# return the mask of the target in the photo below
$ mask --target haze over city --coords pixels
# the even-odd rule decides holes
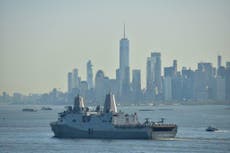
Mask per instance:
[[[0,92],[5,91],[9,93],[17,92],[28,93],[41,93],[50,91],[53,88],[57,88],[63,91],[67,91],[67,73],[74,68],[79,68],[79,74],[84,81],[86,78],[86,62],[91,59],[93,66],[94,76],[98,69],[102,69],[108,77],[115,78],[116,69],[119,67],[119,41],[123,36],[123,24],[126,23],[126,36],[130,42],[130,65],[131,69],[137,68],[141,70],[142,83],[145,87],[146,69],[146,59],[153,52],[161,52],[162,67],[171,66],[174,59],[178,60],[178,68],[180,71],[182,66],[190,67],[196,70],[198,62],[211,62],[215,68],[217,64],[217,55],[221,55],[223,65],[230,60],[230,1],[226,0],[203,0],[185,1],[181,0],[169,1],[115,1],[111,2],[103,1],[34,1],[24,0],[20,1],[12,0],[2,0],[0,3],[0,53]]]

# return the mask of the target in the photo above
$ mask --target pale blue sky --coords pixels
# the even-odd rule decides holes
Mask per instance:
[[[170,66],[173,59],[178,59],[178,65],[180,70],[182,66],[190,67],[195,70],[197,62],[212,62],[216,67],[216,59],[218,54],[222,55],[223,63],[230,60],[230,0],[141,0],[137,1],[133,0],[113,0],[115,1],[101,0],[90,1],[88,0],[36,0],[0,0],[0,91],[29,93],[41,93],[50,91],[54,87],[59,88],[65,92],[67,88],[67,73],[77,66],[82,79],[85,80],[86,72],[86,64],[87,60],[91,59],[93,64],[94,76],[98,69],[103,69],[106,75],[111,78],[115,78],[115,70],[119,64],[119,41],[123,34],[123,23],[126,23],[127,36],[130,41],[130,59],[131,69],[137,68],[141,69],[142,81],[142,87],[145,87],[146,59],[152,51],[157,51],[162,53],[162,67]]]

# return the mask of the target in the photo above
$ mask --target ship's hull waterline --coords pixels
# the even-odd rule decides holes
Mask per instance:
[[[85,138],[104,139],[164,139],[173,138],[175,137],[177,132],[177,128],[175,127],[173,130],[169,131],[154,131],[150,128],[147,127],[143,128],[131,128],[133,129],[127,128],[115,128],[112,130],[108,130],[100,131],[96,130],[96,131],[92,129],[82,130],[63,124],[58,124],[55,122],[54,122],[50,124],[55,137],[60,138]]]

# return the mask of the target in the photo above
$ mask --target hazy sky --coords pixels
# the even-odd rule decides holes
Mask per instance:
[[[5,91],[11,93],[15,92],[30,93],[41,93],[50,91],[53,88],[59,88],[65,92],[67,88],[67,73],[76,67],[79,69],[80,76],[85,80],[86,74],[86,64],[87,60],[91,59],[93,64],[94,76],[98,69],[103,69],[106,75],[111,78],[115,78],[115,70],[119,65],[119,41],[123,34],[123,23],[126,23],[126,35],[130,41],[130,61],[131,69],[137,68],[141,69],[142,87],[145,87],[146,61],[151,52],[156,51],[161,52],[162,56],[162,65],[163,67],[172,65],[172,60],[177,58],[179,69],[183,66],[190,67],[194,70],[198,62],[212,62],[215,67],[218,54],[222,55],[222,64],[230,60],[230,0],[141,0],[137,1],[133,0],[116,0],[112,1],[104,0],[71,0],[0,0],[0,92]]]

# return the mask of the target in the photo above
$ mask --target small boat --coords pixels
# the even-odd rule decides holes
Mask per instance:
[[[139,111],[154,111],[154,109],[139,109]]]
[[[206,131],[211,132],[217,131],[218,129],[214,127],[210,126],[206,129]]]
[[[22,111],[27,112],[36,112],[38,110],[31,108],[25,108],[23,109],[22,110]]]
[[[48,107],[42,107],[41,110],[52,110],[52,108]]]

